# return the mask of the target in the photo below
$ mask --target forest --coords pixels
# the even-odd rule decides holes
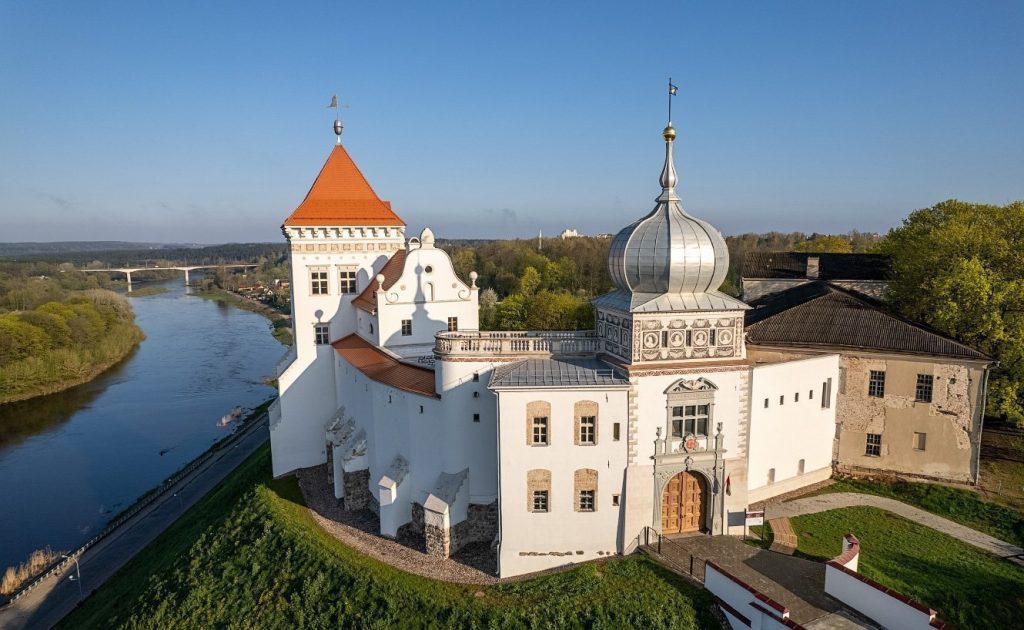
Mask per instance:
[[[62,390],[87,381],[124,358],[143,338],[143,332],[135,325],[133,309],[125,298],[103,287],[109,284],[108,279],[74,271],[62,270],[59,264],[38,262],[34,263],[0,263],[0,404]]]

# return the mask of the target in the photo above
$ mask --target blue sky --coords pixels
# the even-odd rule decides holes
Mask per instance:
[[[951,197],[999,204],[1024,197],[1024,2],[576,2],[245,3],[207,2],[0,2],[0,241],[112,239],[193,242],[279,240],[281,220],[300,202],[333,144],[331,94],[340,93],[346,146],[382,198],[389,199],[414,231],[428,224],[442,237],[506,237],[553,233],[567,226],[589,233],[616,231],[652,208],[663,154],[666,78],[671,75],[680,89],[674,105],[681,196],[687,209],[727,233],[770,230],[885,231],[913,210]]]

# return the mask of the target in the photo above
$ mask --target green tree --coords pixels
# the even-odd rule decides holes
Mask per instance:
[[[531,266],[527,266],[520,277],[518,293],[525,296],[532,296],[537,290],[541,283],[541,276],[537,269]]]
[[[853,253],[853,246],[850,239],[846,237],[837,235],[814,235],[811,239],[803,241],[794,246],[793,250],[798,252],[817,253]]]
[[[925,323],[986,353],[1000,362],[990,378],[987,412],[1024,424],[1024,202],[1019,201],[1003,206],[988,205],[949,200],[930,208],[914,211],[898,228],[892,229],[878,249],[892,256],[893,276],[888,297],[895,307],[906,316]]]
[[[48,348],[50,341],[45,332],[39,328],[18,318],[14,315],[0,316],[0,365],[5,365],[32,356],[40,355]]]

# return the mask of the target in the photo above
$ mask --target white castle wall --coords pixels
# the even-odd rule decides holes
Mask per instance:
[[[748,475],[748,501],[755,502],[829,478],[831,474],[833,441],[835,435],[836,403],[839,363],[839,355],[824,355],[812,358],[754,366],[751,382]],[[831,396],[827,408],[822,406],[823,385],[832,379]],[[800,459],[804,460],[804,474],[798,474]],[[769,483],[769,472],[774,468],[774,482]]]
[[[544,389],[528,391],[504,390],[498,395],[501,494],[500,499],[500,530],[499,569],[502,577],[537,571],[570,563],[591,560],[623,551],[618,535],[623,515],[624,476],[627,443],[625,429],[627,417],[627,394],[625,390],[559,390]],[[574,438],[574,403],[586,400],[598,402],[598,444],[591,446],[576,445]],[[527,446],[527,403],[537,400],[551,403],[550,446]],[[544,469],[551,472],[550,504],[547,514],[527,511],[527,470]],[[574,482],[576,469],[592,469],[598,472],[595,512],[579,512],[575,510]],[[620,440],[613,440],[613,422],[620,422],[622,429]],[[620,495],[620,506],[612,506],[612,495]]]

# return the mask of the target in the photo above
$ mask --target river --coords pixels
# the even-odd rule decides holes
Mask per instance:
[[[52,395],[0,406],[0,568],[23,561],[32,550],[49,546],[55,550],[71,550],[102,529],[109,519],[232,430],[216,424],[233,407],[253,408],[276,393],[264,382],[286,349],[271,336],[269,321],[261,315],[190,295],[179,281],[153,284],[169,289],[167,293],[132,299],[137,322],[147,337],[126,360],[87,384]]]

